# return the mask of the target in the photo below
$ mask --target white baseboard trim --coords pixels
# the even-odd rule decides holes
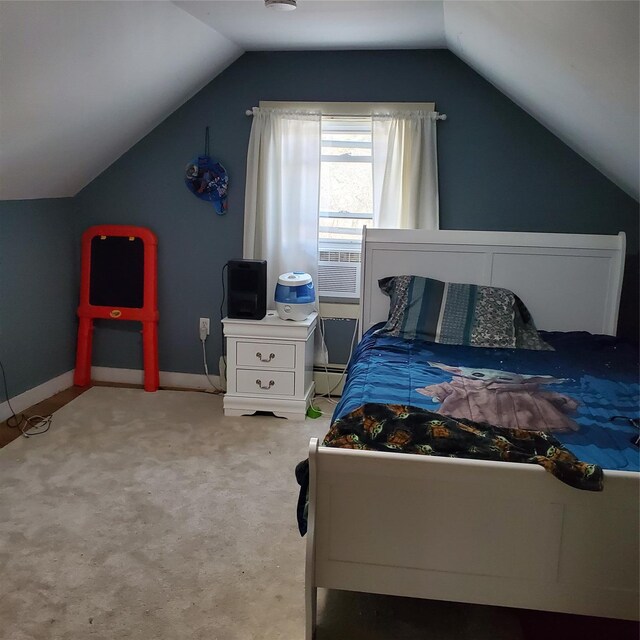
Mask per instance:
[[[14,411],[19,414],[34,405],[73,385],[73,377],[74,371],[71,370],[56,377],[40,385],[11,398],[10,402]],[[0,404],[0,421],[3,421],[10,417],[12,413],[8,402],[6,401]]]
[[[32,406],[72,386],[74,371],[72,370],[9,399],[14,411],[20,413]],[[91,370],[92,381],[142,385],[144,380],[144,371],[140,370],[94,366]],[[160,386],[169,387],[200,390],[211,390],[211,385],[204,374],[196,374],[160,371]],[[332,389],[338,382],[341,374],[330,371],[328,375],[323,371],[314,371],[315,390],[316,394],[326,394],[328,389]],[[0,403],[0,421],[4,421],[12,415],[7,401]],[[224,371],[223,376],[209,375],[212,383],[219,387],[224,388]],[[336,389],[332,391],[332,395],[341,395],[344,379]]]
[[[120,368],[102,367],[94,366],[91,370],[92,381],[142,385],[144,380],[144,374],[143,370],[137,370]],[[209,390],[213,388],[204,374],[197,374],[174,372],[160,371],[159,377],[161,387],[170,387],[201,390]],[[211,382],[219,388],[221,385],[219,376],[209,375]]]

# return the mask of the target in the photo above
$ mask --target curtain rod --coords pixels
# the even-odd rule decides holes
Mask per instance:
[[[443,121],[447,119],[447,115],[437,112],[432,112],[436,115],[434,115],[435,120],[443,120]],[[247,109],[245,112],[246,116],[252,116],[253,114],[253,109]],[[253,107],[256,108],[258,107]]]

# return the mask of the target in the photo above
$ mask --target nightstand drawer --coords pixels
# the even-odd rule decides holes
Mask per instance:
[[[238,367],[247,366],[265,368],[295,368],[295,345],[263,342],[250,342],[238,341],[236,349],[236,361]]]
[[[237,392],[258,395],[268,395],[291,396],[295,395],[295,372],[269,371],[257,369],[238,369],[236,372],[236,384]]]

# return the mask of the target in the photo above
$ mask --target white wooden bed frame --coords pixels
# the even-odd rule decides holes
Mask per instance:
[[[570,488],[537,465],[430,457],[321,447],[314,437],[309,447],[310,479],[306,565],[306,639],[311,640],[315,631],[317,587],[638,620],[639,616],[638,570],[640,473],[605,471],[605,490],[600,494]],[[361,333],[388,316],[388,299],[378,290],[377,279],[393,275],[423,275],[454,282],[469,282],[510,288],[526,302],[540,330],[580,330],[615,335],[625,254],[625,234],[615,236],[449,231],[365,230],[361,320]]]

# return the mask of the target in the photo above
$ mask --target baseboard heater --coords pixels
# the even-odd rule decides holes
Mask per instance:
[[[313,371],[313,377],[315,384],[315,393],[318,395],[325,395],[330,392],[332,396],[340,396],[342,393],[346,376],[343,374],[344,370],[344,366],[336,365],[329,365],[325,368],[316,366]]]

